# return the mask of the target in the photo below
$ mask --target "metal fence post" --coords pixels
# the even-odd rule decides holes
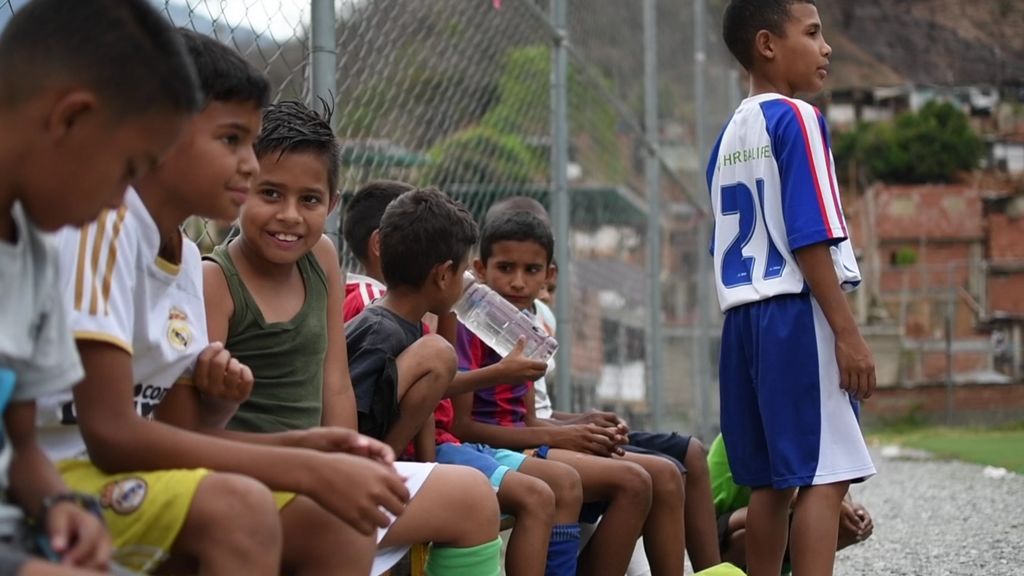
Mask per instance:
[[[659,140],[659,127],[656,29],[657,31],[656,0],[644,0],[643,8],[645,126],[648,143],[645,165],[648,207],[647,226],[647,268],[649,299],[647,345],[645,349],[647,358],[649,399],[653,408],[653,430],[660,430],[663,412],[662,391],[663,382],[662,365],[663,350],[662,327],[662,301],[660,272],[661,268],[661,199],[660,164],[658,154]]]
[[[336,91],[337,52],[335,33],[335,10],[333,0],[311,0],[311,35],[310,39],[311,79],[310,105],[315,107],[320,105],[320,98],[332,106],[337,96]]]
[[[698,319],[693,348],[693,374],[695,390],[697,394],[697,426],[701,439],[710,442],[713,417],[710,413],[711,407],[711,373],[709,364],[712,360],[710,350],[711,312],[710,284],[712,276],[711,259],[708,250],[710,239],[712,217],[709,210],[703,215],[698,224],[697,257],[698,264],[697,281],[697,297]],[[696,126],[696,151],[700,161],[706,160],[706,117],[707,113],[705,89],[706,75],[706,11],[705,0],[694,0],[694,79]],[[697,190],[703,190],[708,185],[704,181],[704,171],[700,169],[696,180]]]
[[[567,179],[569,141],[568,136],[568,90],[567,33],[567,0],[550,0],[551,21],[555,30],[553,35],[551,85],[551,167],[552,209],[554,221],[555,256],[559,269],[559,288],[556,293],[555,313],[557,324],[562,328],[558,332],[559,348],[557,354],[557,391],[556,404],[563,412],[572,410],[571,386],[572,368],[572,269],[569,250],[570,234],[570,202]]]
[[[947,426],[952,426],[954,422],[954,396],[955,392],[954,377],[954,338],[954,322],[956,310],[957,296],[954,277],[954,269],[955,263],[946,263],[946,303],[944,315],[945,349],[946,360],[945,373],[945,417]]]
[[[337,48],[335,34],[335,6],[333,0],[311,0],[310,22],[311,26],[310,43],[310,74],[311,88],[309,98],[311,107],[333,109],[336,97]],[[326,233],[331,237],[338,249],[340,262],[342,250],[340,239],[340,210],[335,210],[329,217],[326,227]]]

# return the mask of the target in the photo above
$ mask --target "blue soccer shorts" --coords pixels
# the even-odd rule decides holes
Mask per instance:
[[[840,386],[834,335],[819,306],[809,293],[778,296],[727,310],[723,326],[720,363],[721,429],[727,448],[730,468],[737,484],[756,488],[769,486],[777,489],[860,480],[874,474],[875,470],[859,427],[856,403]]]
[[[447,443],[438,445],[436,449],[436,456],[437,462],[444,464],[460,465],[472,467],[482,472],[490,481],[493,488],[498,490],[506,474],[510,471],[518,471],[527,456],[519,452],[502,449],[496,449],[486,445],[469,443],[459,444]]]

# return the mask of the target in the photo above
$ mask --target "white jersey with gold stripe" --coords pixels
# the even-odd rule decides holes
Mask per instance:
[[[136,192],[130,189],[121,209],[103,212],[96,221],[80,229],[66,228],[58,233],[61,287],[70,310],[69,323],[76,339],[102,342],[125,349],[132,357],[135,408],[140,415],[149,418],[175,381],[190,376],[197,355],[208,344],[203,296],[200,253],[194,243],[182,236],[182,260],[179,266],[158,257],[160,237],[155,223]],[[80,456],[86,451],[77,426],[77,416],[69,393],[45,398],[39,405],[40,439],[50,458],[56,459]]]

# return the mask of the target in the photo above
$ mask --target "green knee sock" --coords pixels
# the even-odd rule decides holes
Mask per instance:
[[[500,576],[500,559],[501,541],[499,537],[490,542],[468,548],[432,547],[426,565],[426,576]]]

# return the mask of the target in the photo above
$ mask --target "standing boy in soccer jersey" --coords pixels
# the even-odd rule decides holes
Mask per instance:
[[[750,96],[741,103],[713,148],[707,174],[716,226],[712,245],[719,303],[725,314],[720,368],[722,433],[729,448],[729,462],[737,483],[753,488],[748,515],[747,558],[751,576],[778,575],[790,530],[793,571],[798,576],[832,574],[840,506],[850,482],[861,480],[875,473],[857,422],[856,401],[870,396],[875,386],[873,357],[860,333],[841,288],[860,283],[840,203],[825,120],[813,106],[793,98],[794,94],[819,92],[828,73],[831,48],[822,37],[822,26],[813,0],[732,0],[724,15],[723,36],[731,52],[750,74]],[[798,487],[791,529],[786,526],[790,500]]]

